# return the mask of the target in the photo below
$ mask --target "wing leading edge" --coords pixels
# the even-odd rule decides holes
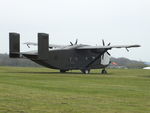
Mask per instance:
[[[121,45],[107,46],[86,46],[88,45],[84,46],[78,47],[76,49],[82,50],[85,49],[102,49],[100,48],[106,49],[119,48],[128,48],[141,47],[140,45]]]

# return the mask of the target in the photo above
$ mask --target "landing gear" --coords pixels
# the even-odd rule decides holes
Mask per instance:
[[[60,73],[65,73],[67,71],[65,70],[60,70]]]
[[[101,74],[107,74],[107,71],[104,69],[106,68],[102,69]]]
[[[89,74],[90,73],[90,69],[82,69],[81,72],[85,74]]]

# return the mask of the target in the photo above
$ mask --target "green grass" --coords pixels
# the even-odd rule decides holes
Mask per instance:
[[[0,113],[150,113],[150,70],[130,69],[108,69],[109,73],[108,75],[103,75],[99,74],[99,70],[95,70],[91,72],[88,76],[83,74],[78,71],[74,71],[63,74],[60,74],[58,71],[44,68],[27,68],[5,67],[0,67]]]

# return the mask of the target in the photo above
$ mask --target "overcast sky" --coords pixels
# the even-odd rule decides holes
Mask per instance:
[[[110,52],[113,57],[126,57],[135,60],[150,61],[150,15],[150,0],[0,0],[0,53],[8,53],[9,49],[8,42],[8,32],[17,32],[21,34],[21,43],[26,42],[37,42],[37,33],[42,32],[49,33],[50,37],[50,43],[57,44],[69,44],[70,41],[75,42],[76,38],[79,40],[79,43],[94,45],[102,45],[101,39],[104,39],[106,43],[112,42],[110,45],[139,44],[143,47],[130,49],[130,52],[128,52],[124,49],[112,49]],[[21,44],[21,50],[26,51],[28,50],[27,46]]]

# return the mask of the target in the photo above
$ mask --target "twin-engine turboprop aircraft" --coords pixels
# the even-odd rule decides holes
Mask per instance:
[[[69,45],[64,46],[58,45],[49,44],[49,35],[45,33],[38,33],[38,43],[32,43],[28,42],[23,44],[26,44],[29,48],[32,44],[34,46],[38,46],[38,50],[34,51],[24,52],[20,52],[20,34],[16,33],[9,33],[9,54],[10,58],[27,58],[41,65],[49,68],[56,69],[60,70],[60,72],[65,72],[71,70],[81,70],[83,73],[88,74],[90,71],[90,69],[102,69],[101,73],[103,74],[107,73],[105,69],[110,63],[110,55],[107,50],[111,50],[113,48],[126,48],[128,51],[128,48],[136,47],[140,47],[140,45],[124,45],[110,46],[110,42],[108,45],[105,45],[104,41],[102,39],[103,45],[104,46],[93,46],[81,44],[77,44],[77,39],[74,45],[71,41]]]

